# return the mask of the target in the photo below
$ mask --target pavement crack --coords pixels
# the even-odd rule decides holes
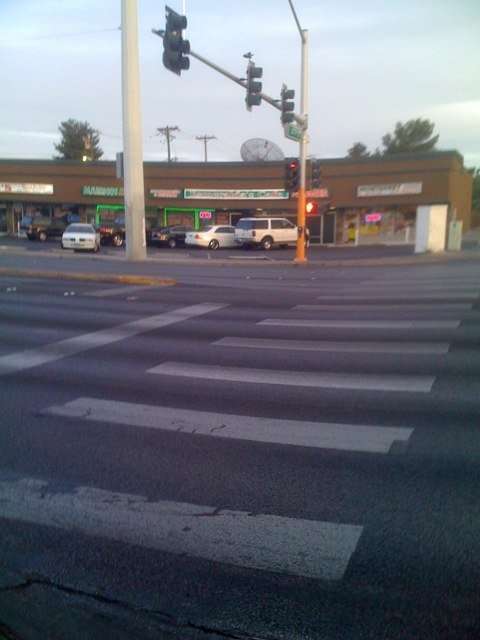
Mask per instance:
[[[272,636],[254,636],[237,630],[226,630],[195,623],[190,621],[184,622],[167,612],[158,609],[138,606],[123,600],[104,595],[97,592],[92,592],[61,584],[42,576],[30,576],[18,582],[0,588],[0,593],[23,591],[36,586],[50,588],[75,597],[87,598],[104,605],[118,607],[128,612],[146,615],[167,626],[177,629],[188,629],[198,631],[203,633],[233,640],[277,640]],[[4,632],[4,628],[0,621],[0,630],[8,640],[17,640],[16,636],[8,629],[9,634]],[[214,512],[207,515],[216,515]]]
[[[222,425],[213,427],[210,429],[210,433],[213,433],[215,431],[227,428],[227,425],[223,424]]]

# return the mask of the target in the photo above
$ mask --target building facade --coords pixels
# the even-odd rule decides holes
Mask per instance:
[[[417,207],[424,205],[447,205],[449,219],[463,221],[463,231],[470,229],[472,177],[464,168],[462,156],[453,150],[423,154],[399,154],[388,157],[359,160],[343,159],[326,159],[321,161],[322,187],[309,195],[309,199],[314,205],[307,219],[312,242],[324,244],[376,244],[414,243]],[[184,224],[195,228],[214,223],[235,225],[240,218],[246,216],[284,216],[295,222],[297,201],[285,191],[285,162],[166,163],[146,162],[144,166],[146,217],[150,225]],[[21,220],[34,215],[59,216],[76,213],[80,220],[97,224],[116,217],[124,211],[122,181],[116,178],[116,162],[103,161],[87,163],[55,160],[5,160],[0,160],[0,233],[17,233]]]

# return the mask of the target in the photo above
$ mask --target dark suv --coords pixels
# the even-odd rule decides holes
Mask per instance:
[[[113,222],[107,221],[101,223],[97,229],[100,234],[100,240],[102,245],[110,244],[116,247],[122,247],[125,243],[125,216],[123,215],[114,219]],[[148,245],[150,242],[151,231],[146,220],[146,241]]]
[[[185,238],[187,231],[191,231],[191,228],[184,226],[173,226],[169,227],[165,227],[153,228],[151,231],[151,243],[159,246],[166,245],[171,248],[174,248],[179,245],[185,246]]]
[[[69,215],[58,218],[52,218],[44,216],[38,216],[33,218],[25,228],[26,234],[29,240],[39,240],[44,243],[49,237],[61,237],[69,223]]]

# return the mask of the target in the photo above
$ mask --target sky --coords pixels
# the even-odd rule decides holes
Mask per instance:
[[[419,117],[433,121],[440,136],[438,149],[456,149],[464,156],[466,166],[480,166],[480,0],[293,0],[302,26],[309,31],[310,55],[309,154],[321,158],[343,157],[354,142],[362,141],[371,151],[380,146],[382,135],[393,130],[396,123]],[[55,154],[54,143],[59,141],[58,125],[69,117],[88,122],[100,132],[104,159],[113,159],[122,146],[121,60],[121,0],[0,0],[0,158],[52,158]],[[156,0],[138,0],[143,148],[145,160],[165,160],[167,152],[164,138],[156,130],[168,125],[180,127],[173,145],[173,155],[180,161],[203,161],[203,143],[195,139],[206,134],[217,137],[208,144],[209,160],[240,160],[240,146],[250,138],[265,138],[277,144],[287,156],[296,156],[299,146],[284,137],[278,111],[265,103],[248,113],[244,104],[245,90],[193,58],[189,70],[179,77],[162,67],[162,40],[150,30],[165,27],[164,5]],[[181,12],[185,3],[188,26],[186,34],[194,51],[242,78],[246,75],[244,53],[253,51],[256,64],[263,67],[263,92],[277,99],[283,82],[300,93],[300,38],[287,0],[170,0],[170,7]]]

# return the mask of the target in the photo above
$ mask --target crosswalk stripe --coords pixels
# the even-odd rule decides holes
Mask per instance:
[[[270,326],[299,327],[320,328],[336,328],[359,329],[457,329],[460,324],[460,320],[334,320],[286,319],[269,318],[258,322],[257,325]]]
[[[431,293],[425,292],[420,293],[416,292],[407,293],[393,290],[389,292],[384,292],[380,293],[376,291],[371,292],[367,291],[360,294],[356,288],[354,292],[338,291],[330,293],[324,293],[315,297],[319,300],[358,301],[359,300],[396,300],[400,299],[413,300],[474,300],[479,297],[479,293],[472,294],[463,292],[441,293],[435,292]]]
[[[479,284],[457,283],[453,284],[449,283],[441,283],[429,284],[414,281],[410,283],[401,284],[393,283],[382,283],[371,281],[373,282],[365,282],[355,287],[349,286],[348,289],[359,289],[363,291],[371,289],[379,290],[383,288],[391,290],[393,292],[416,292],[421,293],[429,291],[440,293],[444,293],[460,291],[466,293],[477,293],[480,288]]]
[[[133,336],[196,317],[224,308],[227,304],[203,303],[178,309],[158,315],[146,317],[141,319],[123,324],[51,343],[40,347],[6,355],[0,357],[0,375],[5,375],[55,361],[82,352],[114,343]]]
[[[244,440],[294,446],[383,454],[387,454],[395,442],[407,442],[413,432],[413,428],[395,427],[387,427],[302,421],[246,416],[189,410],[91,398],[79,398],[65,404],[50,407],[41,413],[96,422],[104,422],[123,425],[193,434],[224,439]]]
[[[350,304],[303,304],[294,306],[291,310],[300,311],[399,311],[430,311],[434,314],[445,311],[452,312],[471,311],[474,304],[466,303],[446,303],[442,304],[436,303],[424,304],[426,303],[411,304],[399,302],[396,304],[371,304],[366,303]]]
[[[444,342],[383,342],[361,341],[313,341],[289,339],[285,340],[262,338],[225,337],[212,343],[213,346],[223,346],[255,349],[260,348],[264,349],[321,352],[381,353],[404,354],[432,354],[436,355],[448,353],[450,343]]]
[[[336,581],[342,578],[362,533],[362,526],[283,517],[267,514],[256,514],[179,502],[163,501],[153,502],[142,496],[119,493],[92,487],[78,487],[69,492],[53,492],[47,482],[31,478],[0,481],[1,517],[78,532],[175,554],[182,554],[237,566],[285,574]]]
[[[431,311],[434,315],[439,311],[471,311],[473,307],[472,303],[455,302],[442,304],[437,302],[425,303],[420,302],[416,304],[401,303],[395,304],[377,304],[373,305],[367,302],[362,303],[350,304],[298,304],[291,308],[294,311]]]
[[[163,363],[149,370],[148,373],[209,380],[263,384],[321,388],[362,390],[369,391],[399,391],[415,393],[430,393],[436,377],[432,376],[385,374],[380,375],[368,374],[354,374],[323,372],[288,371],[234,367],[226,367],[215,365],[206,365],[189,362],[172,362]]]

